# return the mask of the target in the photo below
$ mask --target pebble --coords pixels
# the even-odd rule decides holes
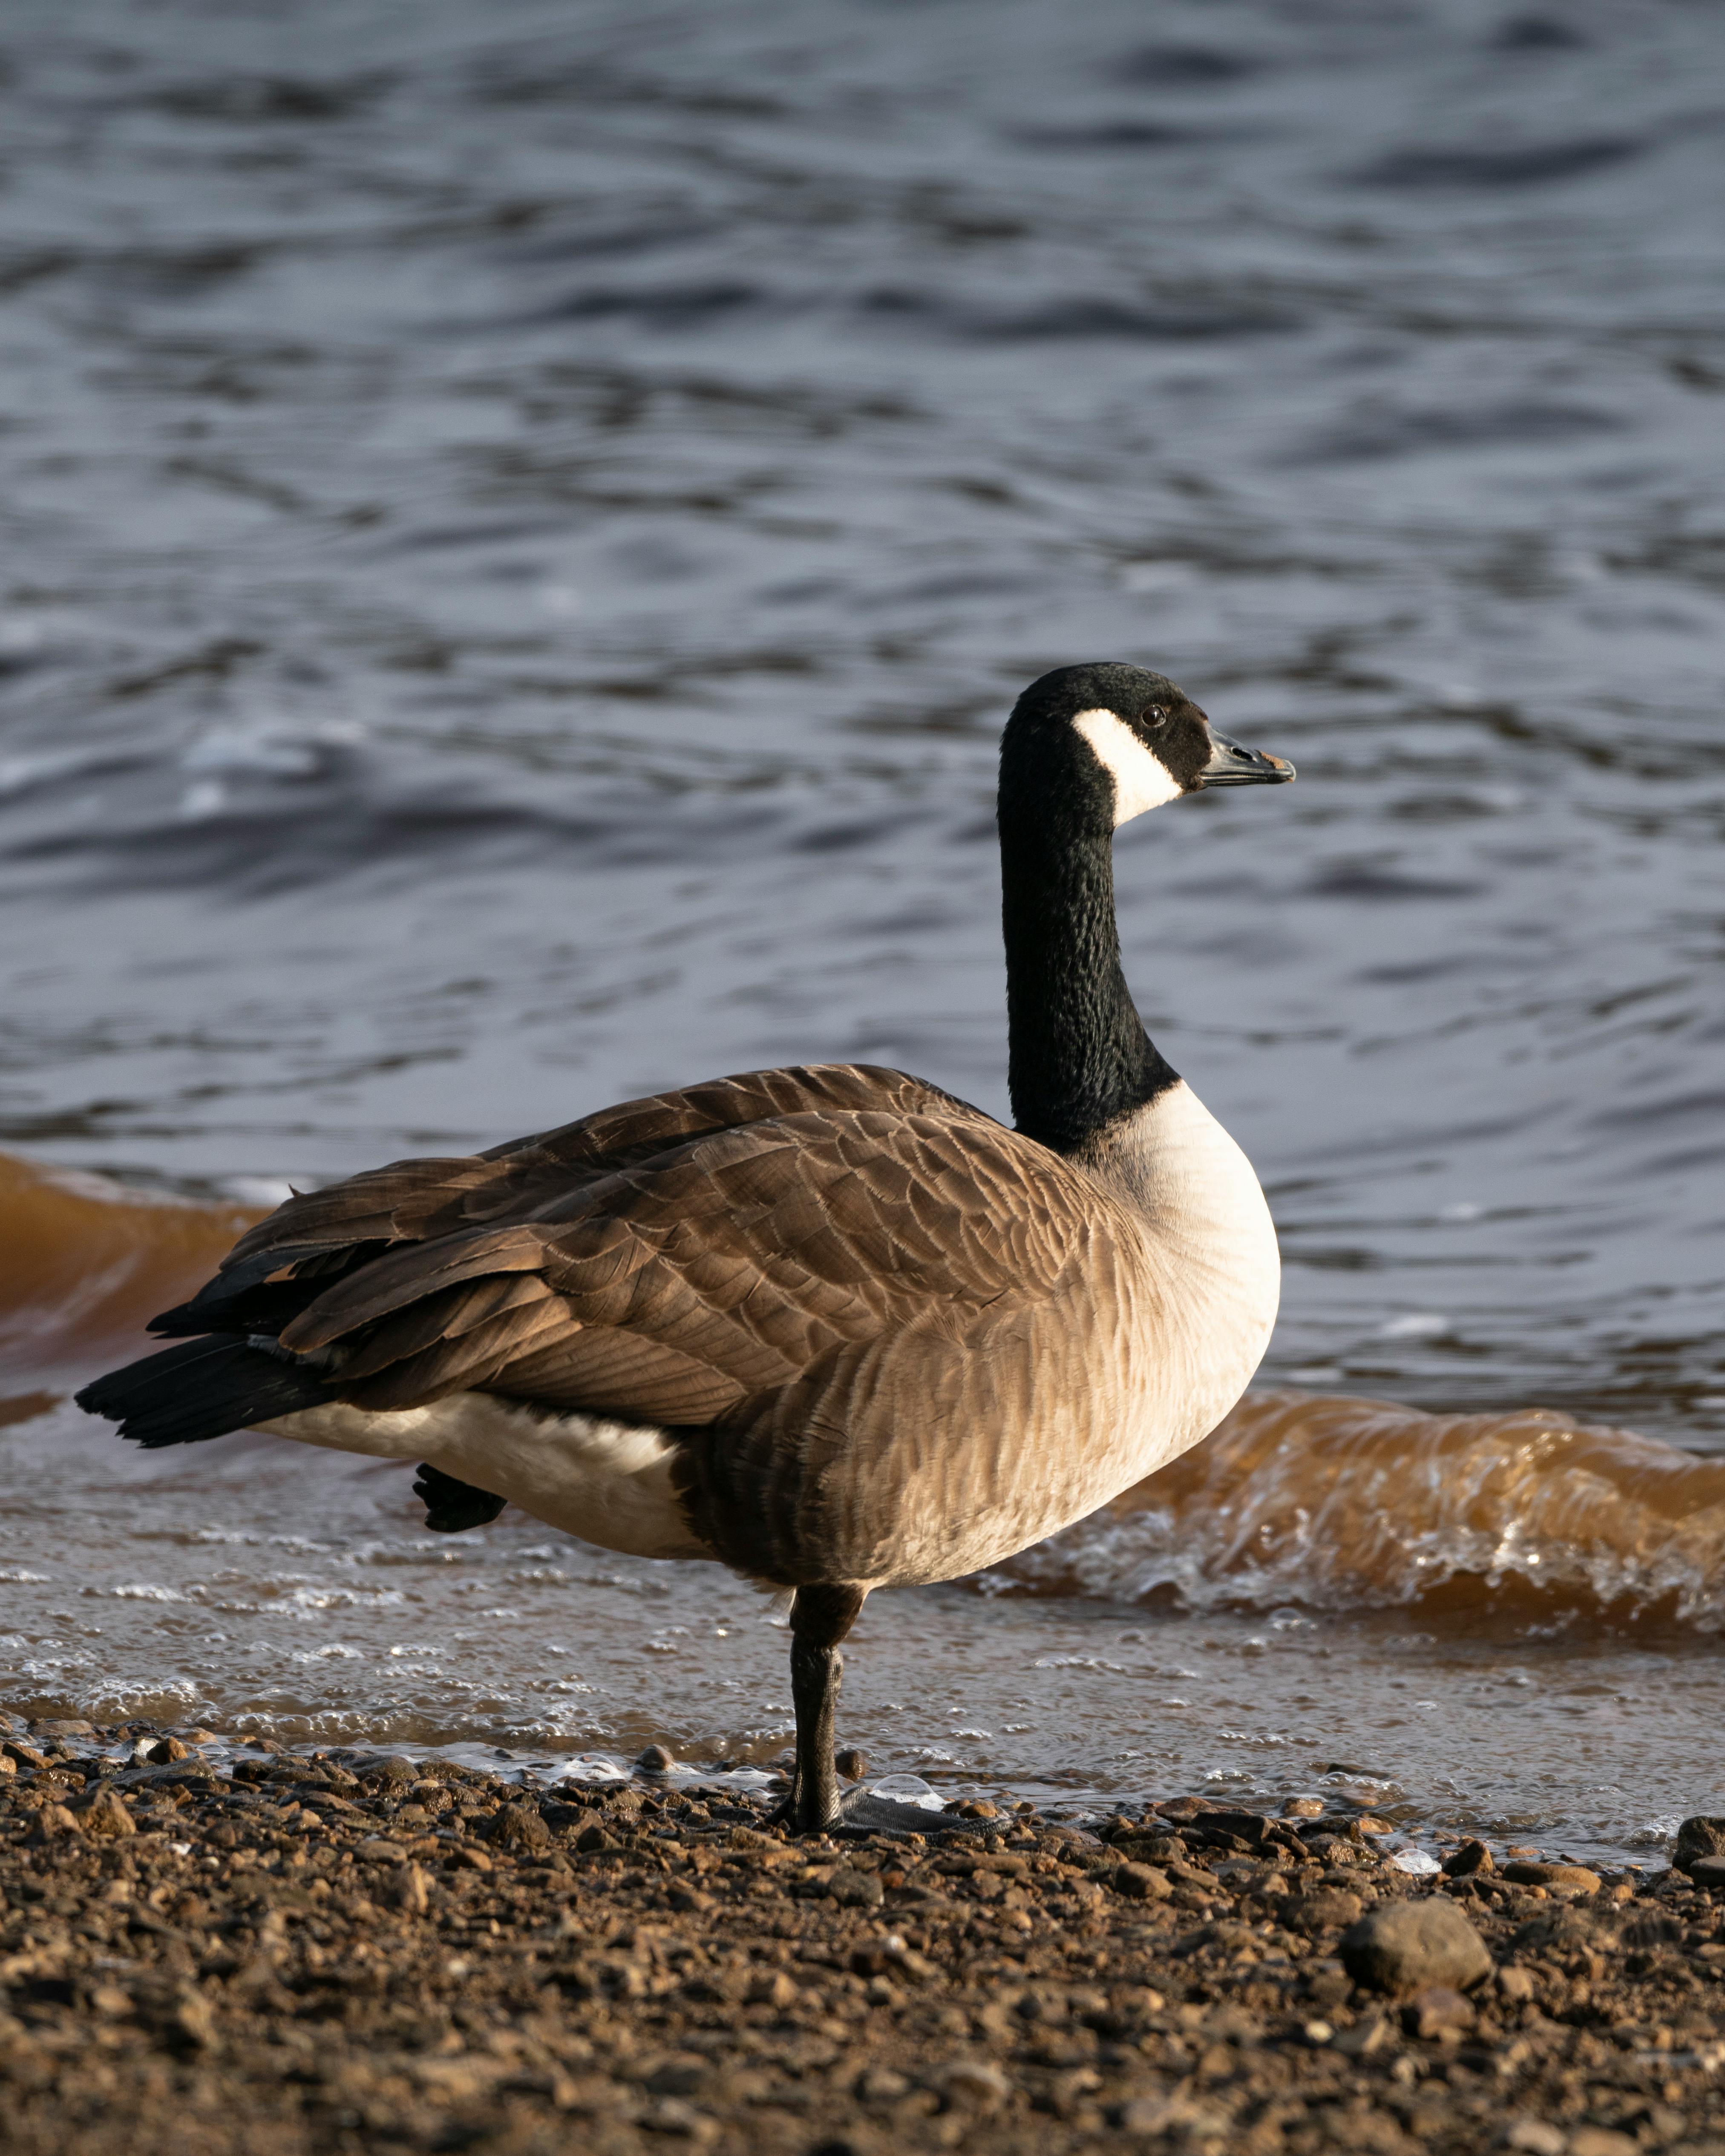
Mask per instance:
[[[946,2068],[939,2078],[945,2092],[973,2108],[992,2112],[1004,2104],[1012,2094],[1012,2083],[1000,2068],[985,2061],[967,2059],[955,2061]]]
[[[1400,2019],[1406,2033],[1425,2039],[1437,2038],[1447,2033],[1460,2035],[1472,2028],[1476,2018],[1473,2007],[1457,1990],[1445,1984],[1424,1985],[1402,2008]]]
[[[1491,1973],[1492,1957],[1478,1933],[1455,1902],[1436,1897],[1430,1900],[1394,1902],[1369,1912],[1344,1933],[1340,1948],[1343,1967],[1357,1983],[1383,1993],[1412,1992],[1431,1984],[1466,1989]]]
[[[555,1845],[552,1833],[536,1807],[527,1803],[513,1803],[502,1807],[491,1824],[490,1839],[493,1847],[517,1854],[540,1855],[549,1851]]]
[[[1503,1876],[1509,1881],[1526,1886],[1564,1890],[1586,1894],[1598,1894],[1603,1883],[1599,1875],[1583,1866],[1558,1863],[1520,1861],[1507,1863],[1503,1869]]]
[[[32,1841],[39,1843],[63,1835],[80,1835],[80,1823],[74,1815],[64,1804],[50,1801],[41,1805],[35,1812],[33,1824],[29,1838]]]
[[[1281,1917],[1289,1928],[1310,1936],[1329,1929],[1350,1926],[1360,1918],[1363,1907],[1358,1894],[1343,1889],[1321,1887],[1290,1895],[1283,1906]]]
[[[1678,1828],[1671,1860],[1677,1871],[1689,1872],[1698,1858],[1725,1856],[1725,1818],[1698,1815],[1683,1820]]]
[[[1565,2156],[1568,2147],[1568,2138],[1560,2128],[1543,2120],[1522,2118],[1512,2121],[1502,2134],[1502,2146],[1508,2149],[1527,2153],[1527,2156]]]
[[[74,1815],[84,1834],[93,1839],[125,1838],[133,1835],[137,1829],[116,1789],[105,1784],[77,1807]]]

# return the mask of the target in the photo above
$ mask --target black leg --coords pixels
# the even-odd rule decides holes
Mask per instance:
[[[839,1817],[839,1795],[834,1759],[834,1717],[842,1666],[839,1646],[856,1620],[868,1590],[848,1584],[798,1588],[792,1613],[792,1683],[797,1727],[795,1779],[787,1810],[790,1824],[797,1833],[821,1831]]]

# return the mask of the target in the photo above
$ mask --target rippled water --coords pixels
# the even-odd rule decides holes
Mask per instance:
[[[1502,1416],[1534,1403],[1704,1453],[1725,1450],[1725,1091],[1718,1078],[1725,932],[1725,309],[1720,305],[1722,22],[1712,9],[1347,5],[738,4],[234,8],[15,0],[3,26],[0,631],[0,1148],[135,1187],[243,1206],[398,1153],[482,1145],[667,1081],[811,1056],[898,1062],[1000,1111],[1004,1054],[990,778],[999,721],[1024,680],[1075,656],[1120,655],[1172,672],[1232,732],[1298,762],[1292,793],[1194,799],[1123,834],[1119,870],[1128,972],[1158,1041],[1251,1152],[1272,1199],[1288,1270],[1267,1381]],[[1717,1717],[1704,1646],[1622,1645],[1589,1585],[1584,1650],[1507,1611],[1441,1653],[1307,1579],[1343,1678],[1318,1720],[1368,1712],[1389,1670],[1453,1706],[1531,1655],[1537,1689],[1604,1682],[1587,1768],[1553,1722],[1553,1815],[1607,1827],[1706,1799],[1709,1766],[1676,1732]],[[418,1549],[404,1501],[243,1450],[150,1480],[51,1412],[13,1425],[22,1568],[164,1584],[125,1537],[322,1520],[347,1567],[372,1503]],[[12,1391],[52,1399],[121,1289],[132,1208],[107,1208],[115,1240],[55,1212],[2,1259]],[[1261,1620],[948,1594],[892,1604],[972,1670],[973,1697],[1122,1622],[1224,1644]],[[592,1727],[755,1741],[783,1642],[750,1620],[691,1691],[692,1649],[643,1661]],[[1032,1741],[998,1702],[948,1745],[966,1770],[1118,1784],[1132,1744],[1090,1728],[1106,1685],[1048,1676],[1036,1712],[1073,1743]],[[1157,1711],[1138,1742],[1174,1780],[1233,1758],[1224,1707]],[[110,1598],[103,1630],[198,1677],[204,1618]],[[285,1713],[374,1712],[386,1697],[338,1655],[297,1664]],[[1240,1661],[1280,1727],[1313,1651],[1295,1629]],[[439,1590],[515,1564],[512,1525],[437,1551]],[[444,1734],[534,1721],[478,1693],[413,1696]],[[624,1589],[574,1599],[581,1654],[623,1654]],[[1525,1704],[1506,1693],[1475,1727],[1481,1788]],[[1403,1767],[1429,1795],[1444,1748],[1404,1736]],[[878,1732],[870,1662],[860,1642],[846,1699]],[[1691,1637],[1722,1578],[1692,1547]],[[706,1579],[663,1591],[728,1611],[743,1591]],[[339,1646],[333,1604],[292,1622]]]

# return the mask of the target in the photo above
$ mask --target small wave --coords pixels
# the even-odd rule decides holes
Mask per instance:
[[[97,1356],[120,1343],[142,1350],[141,1327],[151,1316],[193,1293],[259,1212],[241,1205],[201,1205],[125,1188],[98,1176],[51,1169],[0,1155],[0,1369],[38,1370],[72,1359]]]
[[[1581,177],[1642,155],[1646,145],[1630,138],[1611,136],[1521,146],[1409,147],[1389,153],[1353,176],[1358,184],[1405,190],[1478,189],[1536,186]]]
[[[1458,1618],[1495,1614],[1544,1622],[1673,1623],[1707,1633],[1725,1629],[1725,1461],[1704,1460],[1630,1432],[1579,1424],[1551,1409],[1448,1417],[1363,1399],[1268,1392],[1247,1397],[1206,1442],[1086,1520],[979,1578],[983,1590],[1245,1609],[1408,1608]]]

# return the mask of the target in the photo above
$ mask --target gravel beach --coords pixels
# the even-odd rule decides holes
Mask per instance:
[[[929,1815],[927,1832],[851,1830],[798,1842],[765,1825],[768,1804],[654,1780],[588,1792],[357,1750],[295,1755],[249,1743],[215,1764],[196,1733],[36,1722],[6,1738],[0,1780],[0,2117],[18,2154],[385,2150],[824,2152],[987,2148],[992,2156],[1114,2147],[1260,2156],[1277,2152],[1520,2149],[1553,2156],[1725,2148],[1720,1887],[1679,1871],[1616,1875],[1464,1844],[1438,1877],[1410,1876],[1379,1849],[1386,1823],[1337,1804],[1275,1820],[1189,1797],[1079,1826],[1005,1806]],[[1725,1831],[1692,1821],[1676,1852],[1705,1881]]]

